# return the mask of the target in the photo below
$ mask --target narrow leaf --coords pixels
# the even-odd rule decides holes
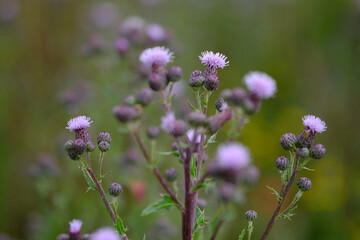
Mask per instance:
[[[196,111],[196,109],[188,100],[188,104],[191,109],[195,111]]]
[[[246,232],[245,228],[244,228],[239,236],[238,240],[243,240],[244,237]]]
[[[196,160],[194,154],[192,154],[191,161],[190,169],[191,177],[192,175],[195,179],[197,175],[197,173]]]
[[[115,227],[120,234],[120,235],[124,235],[126,233],[127,229],[124,227],[122,219],[119,217],[118,216],[116,222]]]
[[[164,212],[168,211],[171,207],[175,206],[179,208],[177,204],[173,201],[169,195],[165,194],[163,196],[162,194],[162,199],[161,199],[156,202],[152,204],[151,204],[143,210],[141,215],[143,216],[156,212]]]
[[[278,201],[282,201],[283,198],[282,198],[278,192],[274,189],[268,186],[266,187],[271,190],[276,196],[278,200]]]

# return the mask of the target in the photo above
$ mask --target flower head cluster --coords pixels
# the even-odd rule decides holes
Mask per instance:
[[[228,143],[230,144],[225,144],[220,146],[217,151],[217,163],[220,168],[227,169],[240,169],[246,166],[250,163],[250,154],[248,148],[243,145],[239,143]]]
[[[97,231],[90,235],[90,240],[120,240],[120,237],[118,233],[113,229],[109,227],[105,228],[102,228],[98,230]]]
[[[86,127],[90,127],[90,126],[93,121],[88,117],[84,116],[81,116],[74,118],[68,121],[66,129],[73,131],[88,128]]]
[[[76,234],[80,233],[80,231],[82,226],[82,222],[81,220],[77,220],[75,219],[70,222],[69,223],[70,227],[69,230],[70,234]]]
[[[313,115],[307,115],[302,118],[303,124],[305,126],[311,130],[312,132],[321,133],[325,131],[326,131],[327,128],[326,123],[319,118]]]
[[[165,66],[166,65],[173,60],[173,53],[168,49],[162,46],[156,46],[158,47],[149,48],[143,51],[140,56],[139,58],[141,62],[150,67],[154,64],[160,64]]]
[[[254,72],[249,72],[244,78],[244,82],[247,87],[249,91],[257,97],[262,99],[266,99],[272,97],[273,97],[277,90],[277,86],[275,80],[265,73],[257,71],[252,71]]]
[[[224,68],[224,67],[229,65],[229,61],[226,61],[227,57],[224,55],[218,52],[216,53],[211,52],[213,51],[206,51],[201,53],[201,57],[200,55],[199,58],[203,64],[212,68]]]

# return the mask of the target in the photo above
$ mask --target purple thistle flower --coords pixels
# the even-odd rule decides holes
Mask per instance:
[[[194,129],[189,129],[186,134],[190,142],[192,142],[194,137],[195,132]],[[201,134],[198,134],[196,137],[195,144],[199,144],[201,141]]]
[[[229,61],[226,61],[227,57],[224,55],[218,52],[216,53],[211,52],[213,51],[206,51],[201,53],[201,57],[200,55],[199,58],[203,64],[209,67],[214,68],[224,68],[224,67],[229,65]]]
[[[175,121],[176,121],[175,114],[172,112],[167,113],[165,116],[164,115],[161,119],[161,127],[164,131],[169,132],[171,132]]]
[[[158,47],[149,48],[143,51],[140,56],[139,58],[141,62],[150,67],[154,65],[155,64],[163,65],[164,66],[168,63],[172,61],[174,57],[173,58],[173,53],[168,49],[162,46],[156,46]]]
[[[243,145],[239,143],[227,143],[229,144],[224,144],[219,146],[217,152],[217,166],[221,168],[222,169],[240,169],[247,166],[250,162],[250,154],[248,148]]]
[[[146,34],[149,39],[154,42],[163,42],[166,38],[166,32],[164,28],[158,24],[154,23],[155,24],[149,24],[146,28]]]
[[[261,99],[266,99],[272,97],[273,97],[277,90],[277,86],[275,80],[265,73],[257,71],[252,71],[245,75],[244,80],[245,85],[246,85],[250,93]]]
[[[303,122],[303,125],[310,129],[314,134],[314,132],[318,133],[321,133],[325,131],[326,131],[327,128],[326,123],[319,118],[313,115],[307,115],[302,118]]]
[[[82,130],[80,129],[85,129],[90,126],[93,121],[88,117],[84,116],[79,116],[77,117],[72,119],[67,122],[68,126],[65,128],[71,131]]]
[[[69,231],[70,234],[79,234],[82,226],[82,222],[81,220],[77,220],[75,219],[70,222],[69,223],[70,226]]]
[[[98,230],[91,234],[89,239],[92,240],[120,240],[120,235],[113,229],[109,227],[105,227],[105,228],[98,229]]]

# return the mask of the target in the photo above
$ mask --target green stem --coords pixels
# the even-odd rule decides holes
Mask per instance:
[[[247,227],[248,235],[248,240],[251,240],[251,236],[254,228],[252,223],[254,223],[252,221],[248,221],[248,229]]]
[[[290,210],[298,203],[300,199],[303,194],[303,191],[299,190],[297,194],[294,197],[294,198],[287,208],[282,212],[278,215],[280,216],[287,213]]]
[[[201,98],[199,89],[196,89],[195,92],[196,99],[198,107],[198,110],[201,111],[202,107]]]

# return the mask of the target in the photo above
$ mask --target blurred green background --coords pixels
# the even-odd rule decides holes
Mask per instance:
[[[86,185],[76,164],[67,158],[62,146],[72,135],[65,130],[66,123],[70,118],[84,113],[95,120],[89,132],[95,137],[99,131],[109,131],[113,137],[112,151],[107,156],[104,168],[113,170],[106,182],[118,181],[125,185],[125,194],[120,203],[120,212],[130,229],[129,236],[133,239],[142,239],[143,232],[156,237],[155,221],[165,217],[160,215],[140,216],[141,210],[162,192],[155,179],[142,163],[143,159],[138,157],[140,164],[130,168],[119,162],[122,154],[132,145],[131,138],[118,132],[119,125],[111,114],[112,107],[120,103],[129,92],[135,93],[144,83],[134,80],[134,74],[129,73],[130,61],[119,58],[113,49],[119,21],[134,14],[150,22],[157,22],[174,33],[175,64],[183,67],[185,81],[194,69],[203,69],[197,57],[204,50],[218,51],[227,55],[231,65],[219,71],[221,89],[241,86],[242,76],[251,70],[264,71],[276,79],[279,88],[276,98],[265,101],[259,114],[253,116],[239,139],[250,148],[255,163],[261,170],[260,180],[248,195],[246,203],[237,210],[238,216],[221,230],[219,239],[236,239],[245,224],[243,213],[251,207],[259,212],[259,218],[255,223],[254,240],[260,236],[274,208],[275,200],[266,187],[268,184],[278,189],[279,181],[273,161],[280,155],[285,154],[278,143],[280,136],[288,130],[297,134],[302,131],[301,116],[314,113],[327,123],[328,131],[316,137],[317,142],[326,145],[327,153],[325,158],[309,165],[317,171],[303,173],[313,181],[313,188],[305,194],[294,219],[277,223],[268,239],[360,239],[360,196],[359,151],[360,55],[360,2],[347,0],[169,0],[113,1],[112,21],[105,27],[97,27],[94,6],[101,2],[92,0],[36,0],[28,1],[0,0],[0,153],[0,233],[5,233],[15,239],[53,239],[68,228],[67,222],[74,218],[82,219],[84,232],[90,232],[99,227],[111,224],[99,197],[93,192],[85,194]],[[48,154],[55,158],[57,173],[50,176],[31,177],[31,171],[40,154]],[[87,96],[74,108],[67,108],[59,102],[63,92],[77,86]],[[94,34],[103,35],[106,52],[95,56],[83,56],[84,48]],[[167,239],[176,239],[179,233],[174,230],[179,223],[177,212],[172,209],[170,230],[176,233]],[[144,200],[126,192],[141,191],[145,188]],[[173,165],[176,161],[165,162],[161,167]],[[147,110],[149,115],[159,109],[152,108]],[[159,120],[150,119],[154,125]],[[136,63],[137,51],[133,55]]]

